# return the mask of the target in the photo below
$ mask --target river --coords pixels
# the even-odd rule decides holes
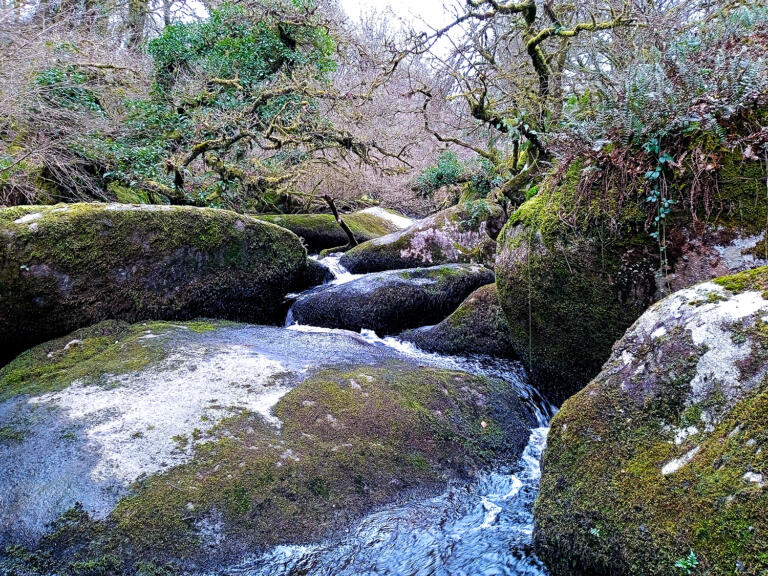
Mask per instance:
[[[372,332],[363,330],[363,337],[375,344],[394,348],[424,364],[482,374],[502,379],[515,387],[534,409],[537,420],[523,454],[514,466],[485,472],[469,484],[454,484],[437,497],[384,508],[370,514],[348,529],[347,533],[317,544],[296,546],[281,546],[226,570],[224,574],[234,576],[371,576],[375,575],[430,576],[544,576],[547,572],[532,550],[533,511],[540,475],[539,463],[554,408],[531,387],[520,363],[480,356],[454,357],[425,353],[411,345],[393,338],[379,338]],[[320,260],[332,269],[337,278],[333,283],[344,283],[356,278],[341,267],[337,255]],[[289,312],[286,324],[292,330],[323,332],[327,329],[295,325]]]

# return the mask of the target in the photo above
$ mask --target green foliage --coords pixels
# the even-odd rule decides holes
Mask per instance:
[[[489,160],[482,158],[465,161],[460,160],[456,153],[446,150],[439,154],[435,164],[426,168],[414,178],[411,188],[424,198],[431,198],[437,190],[443,187],[464,183],[468,184],[470,196],[486,195],[498,181],[495,167]]]
[[[491,209],[488,203],[484,199],[476,200],[463,203],[463,217],[459,223],[459,228],[466,231],[479,229],[480,223],[487,220],[491,215]]]
[[[335,70],[335,63],[331,56],[334,46],[333,39],[320,27],[303,27],[291,24],[263,21],[251,22],[242,6],[225,4],[218,10],[214,10],[207,21],[175,24],[166,28],[161,36],[151,41],[148,46],[148,52],[153,58],[159,85],[164,89],[172,86],[179,72],[201,72],[208,78],[239,79],[239,83],[248,91],[258,90],[260,84],[283,68],[312,67],[318,77]],[[236,88],[232,86],[224,91],[223,104],[232,96]],[[310,50],[297,49],[298,44],[312,46]],[[293,2],[297,8],[309,4],[305,2]]]
[[[637,60],[624,68],[611,71],[611,85],[597,86],[569,98],[563,110],[570,130],[598,146],[607,141],[639,145],[654,138],[661,140],[669,134],[703,134],[718,142],[725,141],[727,121],[742,109],[751,107],[761,97],[768,95],[768,70],[764,47],[760,40],[768,25],[768,10],[763,6],[742,6],[737,9],[724,11],[717,16],[670,37],[668,46],[643,51]],[[623,86],[617,91],[616,84]]]
[[[186,138],[183,136],[191,134],[194,128],[192,119],[167,103],[153,99],[134,99],[126,101],[125,133],[120,137],[106,139],[102,142],[94,142],[94,151],[99,156],[108,159],[109,170],[104,173],[103,177],[107,182],[116,181],[129,186],[136,186],[140,181],[153,180],[171,187],[173,183],[164,165],[164,161],[171,153],[174,147]]]
[[[667,220],[672,211],[672,207],[676,202],[667,195],[666,177],[670,164],[674,163],[674,158],[667,153],[662,153],[658,138],[653,138],[642,146],[646,153],[656,158],[656,165],[653,169],[646,172],[645,179],[649,184],[650,188],[646,201],[653,206],[656,213],[653,220],[653,229],[650,235],[658,242],[661,267],[661,273],[665,272],[667,265],[667,249],[666,230]]]
[[[417,192],[422,197],[429,197],[433,196],[435,191],[444,186],[456,184],[464,172],[464,168],[456,153],[449,151],[443,151],[439,155],[435,164],[427,168],[416,177],[412,185],[412,189]]]
[[[101,107],[94,91],[87,87],[87,77],[84,73],[73,66],[62,66],[60,67],[50,67],[39,72],[35,78],[34,82],[37,86],[45,88],[42,92],[42,96],[45,102],[51,106],[74,110],[84,110],[94,112],[100,111]]]
[[[699,563],[696,554],[691,550],[688,556],[677,560],[674,566],[684,572],[688,575],[693,574],[693,572]]]
[[[308,160],[308,151],[299,144],[305,134],[327,132],[333,127],[321,114],[317,102],[299,87],[309,84],[321,86],[336,68],[334,40],[323,23],[315,16],[314,0],[267,0],[248,7],[224,3],[204,21],[181,22],[168,26],[145,46],[153,64],[153,85],[148,94],[139,97],[105,89],[104,74],[77,65],[61,64],[41,70],[32,80],[42,102],[55,110],[75,112],[82,121],[97,128],[91,133],[77,133],[66,144],[86,168],[83,177],[93,180],[91,188],[115,196],[115,190],[138,189],[151,202],[173,202],[253,210],[278,203],[281,195],[274,190],[285,174]],[[271,127],[285,139],[287,134],[298,135],[293,141],[262,150],[263,133]],[[244,132],[254,135],[227,145],[213,146],[196,155],[194,151],[204,143],[222,141]],[[13,164],[15,173],[25,168],[0,155],[0,167]],[[120,124],[108,131],[103,128],[109,115]],[[100,97],[106,93],[111,107],[102,108]],[[65,47],[62,58],[78,49]],[[284,89],[295,84],[299,93]]]

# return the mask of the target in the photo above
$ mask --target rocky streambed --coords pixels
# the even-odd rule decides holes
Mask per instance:
[[[454,357],[429,354],[394,338],[383,339],[361,325],[362,332],[306,326],[284,328],[219,321],[151,321],[135,323],[108,320],[30,349],[0,371],[0,458],[6,471],[0,485],[0,567],[11,574],[97,573],[394,574],[471,573],[491,569],[510,574],[541,574],[543,569],[531,551],[532,507],[538,479],[538,461],[551,408],[529,385],[519,363],[482,357]],[[463,265],[433,274],[398,274],[437,301],[443,291],[458,302],[493,275],[477,267]],[[360,279],[343,271],[336,257],[325,261],[340,277],[327,289]]]
[[[766,396],[768,385],[768,268],[757,268],[680,290],[625,318],[634,322],[591,383],[565,402],[547,430],[553,409],[536,389],[564,398],[573,391],[564,379],[541,380],[562,371],[563,363],[545,363],[518,344],[542,338],[537,321],[557,331],[547,344],[571,338],[572,307],[537,298],[531,279],[575,302],[587,302],[558,275],[508,280],[527,260],[526,251],[507,233],[494,276],[487,257],[495,250],[496,211],[465,205],[413,224],[392,221],[401,230],[368,241],[343,255],[308,259],[301,239],[286,229],[242,215],[218,211],[118,205],[19,207],[0,211],[0,335],[6,357],[27,349],[0,369],[0,573],[18,575],[335,574],[547,574],[571,575],[766,574]],[[584,325],[591,331],[580,340],[595,353],[618,325],[607,315]],[[570,344],[565,359],[578,365],[583,359]],[[527,295],[512,314],[510,294]],[[305,241],[316,224],[301,219]],[[83,260],[66,250],[66,246],[89,251]],[[527,373],[515,353],[531,365]],[[343,268],[355,260],[355,274]]]

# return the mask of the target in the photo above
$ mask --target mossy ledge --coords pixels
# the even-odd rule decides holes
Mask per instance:
[[[400,338],[413,343],[423,350],[453,355],[482,354],[498,357],[515,357],[510,336],[510,327],[498,301],[496,284],[489,284],[479,288],[469,295],[453,313],[438,324],[434,326],[409,330],[400,335]]]
[[[324,250],[345,246],[348,242],[347,236],[331,214],[271,214],[269,215],[254,215],[255,218],[275,224],[290,230],[302,238],[310,253],[317,254]],[[362,243],[397,231],[402,229],[391,220],[370,211],[364,210],[342,215],[343,219],[354,235],[357,242]],[[392,212],[393,219],[407,220],[402,215]],[[379,209],[382,213],[385,209]]]
[[[476,289],[493,281],[493,272],[484,266],[464,264],[451,264],[433,267],[388,271],[366,275],[346,283],[324,286],[300,296],[292,308],[293,319],[300,324],[358,331],[365,329],[373,330],[378,334],[396,334],[408,328],[441,321],[459,306],[464,299]]]
[[[763,287],[768,280],[766,267],[684,289],[655,304],[629,329],[596,379],[565,403],[553,420],[542,464],[541,490],[535,509],[535,542],[538,554],[548,564],[554,576],[658,576],[683,573],[676,564],[693,554],[698,563],[695,574],[760,576],[768,573],[768,332],[768,304]]]
[[[165,321],[155,321],[131,324],[122,321],[106,320],[91,327],[80,329],[68,335],[35,347],[15,359],[0,369],[0,402],[19,395],[35,396],[60,390],[77,381],[89,384],[98,384],[105,375],[114,376],[138,371],[152,363],[156,363],[166,356],[166,351],[155,338],[169,331],[183,329],[198,333],[210,331],[229,324],[221,321],[198,320],[185,322],[181,325]]]
[[[227,211],[186,207],[103,204],[73,204],[49,206],[20,206],[0,210],[0,363],[30,346],[110,317],[131,322],[146,319],[189,319],[203,316],[255,322],[278,321],[280,301],[306,268],[306,253],[297,236],[279,227]]]
[[[450,263],[478,263],[493,267],[496,251],[496,238],[506,218],[504,211],[498,204],[484,200],[476,200],[462,203],[432,215],[403,230],[363,243],[347,252],[341,259],[341,264],[353,273],[366,273],[387,270],[412,268]]]

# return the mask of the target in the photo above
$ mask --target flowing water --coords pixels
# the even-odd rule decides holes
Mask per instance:
[[[520,576],[543,576],[548,573],[532,551],[533,508],[540,476],[539,463],[554,408],[529,385],[524,371],[519,363],[480,356],[468,357],[451,357],[425,353],[412,345],[393,338],[380,338],[370,331],[362,331],[362,337],[376,345],[390,347],[422,364],[477,373],[502,379],[515,387],[534,409],[538,426],[532,430],[528,444],[516,466],[485,472],[470,484],[455,484],[437,497],[383,508],[365,517],[343,535],[319,544],[298,546],[280,546],[262,555],[256,556],[224,572],[232,576],[366,576],[370,575],[437,576],[513,575]],[[340,267],[338,255],[321,260],[338,276],[334,283],[347,282],[357,277]],[[333,332],[329,329],[295,325],[290,315],[286,323],[291,329],[308,332]]]

